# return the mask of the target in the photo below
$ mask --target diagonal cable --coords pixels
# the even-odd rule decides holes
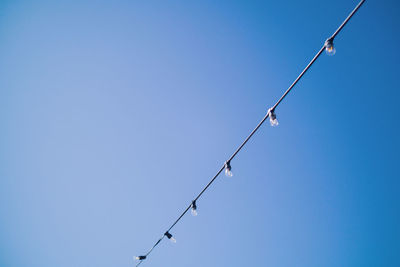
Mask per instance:
[[[284,99],[303,76],[310,68],[327,47],[329,41],[333,46],[333,40],[353,16],[355,14],[365,1],[366,0],[361,0],[358,4],[343,22],[337,29],[332,36],[328,38],[324,44],[309,63],[289,87],[275,104],[269,109],[267,113],[259,123],[232,155],[224,164],[215,175],[191,203],[181,214],[176,220],[168,229],[166,232],[153,246],[144,256],[147,257],[153,250],[162,240],[166,235],[182,218],[189,210],[192,206],[193,201],[197,201],[202,195],[216,179],[231,161],[240,151],[268,118],[273,114],[275,110]],[[138,266],[142,263],[144,259],[138,262],[136,266]]]

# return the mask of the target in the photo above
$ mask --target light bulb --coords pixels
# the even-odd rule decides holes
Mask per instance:
[[[198,215],[197,211],[197,207],[196,202],[194,199],[192,202],[191,209],[191,213],[193,216],[197,216]]]
[[[272,127],[278,126],[279,124],[278,120],[276,118],[272,119],[274,118],[270,118],[270,123]]]
[[[233,175],[232,171],[228,169],[225,169],[225,175],[228,177],[232,177]]]
[[[171,235],[168,231],[164,234],[168,239],[171,239],[169,240],[173,243],[176,243],[176,239],[172,236],[172,233]]]
[[[191,210],[191,214],[194,216],[197,216],[198,214],[197,210],[196,210],[192,208]]]
[[[147,256],[136,256],[135,259],[138,260],[142,260],[146,259]]]
[[[335,55],[336,51],[336,50],[333,44],[333,39],[328,39],[325,43],[325,50],[327,55],[331,56]]]
[[[228,162],[225,162],[225,175],[228,177],[232,177],[233,175],[232,171],[230,170],[232,169],[230,163],[230,161],[226,161]]]
[[[326,54],[330,56],[331,56],[335,55],[336,51],[336,50],[333,45],[331,46],[327,46],[326,49]]]
[[[272,127],[278,126],[279,124],[278,120],[276,119],[276,115],[274,111],[275,110],[269,109],[268,112],[270,120],[270,123]]]

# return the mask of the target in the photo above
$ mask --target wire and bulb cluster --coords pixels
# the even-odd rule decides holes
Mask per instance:
[[[226,161],[224,165],[225,173],[225,174],[227,177],[231,177],[233,176],[232,169],[231,164],[230,166],[230,161]]]
[[[279,124],[278,119],[277,121],[276,115],[274,109],[270,108],[268,111],[268,114],[270,119],[270,123],[272,127],[278,126]]]
[[[335,55],[336,51],[336,50],[333,43],[333,38],[330,38],[326,40],[325,45],[325,50],[327,55],[331,56]]]
[[[268,109],[268,112],[256,127],[236,150],[230,158],[226,160],[214,177],[210,181],[177,219],[163,235],[153,246],[146,254],[140,256],[136,256],[135,259],[139,261],[136,266],[138,266],[144,261],[157,245],[161,242],[164,237],[168,238],[172,243],[176,243],[176,240],[170,232],[171,230],[181,219],[190,209],[193,216],[197,216],[198,212],[197,201],[201,196],[224,170],[226,177],[231,177],[233,176],[231,164],[232,160],[261,126],[265,121],[268,117],[270,119],[270,123],[273,128],[279,125],[275,111],[278,106],[307,71],[321,54],[325,51],[327,55],[331,56],[335,54],[336,50],[334,46],[334,39],[336,36],[342,29],[366,0],[361,0],[358,4],[344,21],[335,32],[332,36],[327,39],[322,47],[310,62],[281,97],[275,104],[275,105]]]
[[[192,203],[191,209],[191,213],[193,216],[197,216],[198,214],[197,209],[196,200],[193,200]]]
[[[164,234],[172,243],[176,243],[177,242],[176,239],[172,236],[173,235],[169,233],[169,231],[165,232]]]

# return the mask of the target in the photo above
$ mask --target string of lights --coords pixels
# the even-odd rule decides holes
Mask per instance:
[[[190,204],[182,213],[146,254],[140,256],[136,256],[135,259],[139,261],[136,266],[139,266],[149,255],[158,244],[166,237],[175,244],[176,240],[170,232],[174,226],[178,223],[185,214],[190,210],[193,216],[197,216],[197,201],[202,195],[224,170],[227,177],[233,177],[231,162],[234,158],[269,117],[271,126],[275,127],[279,125],[276,115],[275,110],[284,99],[322,53],[325,49],[327,55],[333,56],[336,52],[334,45],[334,39],[362,5],[366,0],[361,0],[334,33],[334,34],[327,39],[321,48],[310,62],[275,104],[269,109],[267,113],[259,123],[232,155],[229,159],[224,162],[224,163],[215,175]]]

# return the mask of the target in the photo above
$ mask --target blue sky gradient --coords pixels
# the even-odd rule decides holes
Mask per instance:
[[[0,266],[134,266],[133,255],[144,254],[173,222],[260,120],[354,7],[358,1],[156,1],[1,1],[0,6],[0,215]],[[171,233],[178,239],[175,245],[164,239],[142,266],[327,266],[400,266],[399,124],[399,5],[398,1],[367,1],[335,40],[337,52],[333,58],[323,54],[276,111],[280,125],[273,129],[266,123],[232,162],[233,178],[220,177],[198,202],[198,217],[187,214]]]

